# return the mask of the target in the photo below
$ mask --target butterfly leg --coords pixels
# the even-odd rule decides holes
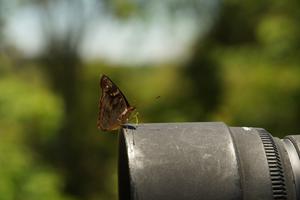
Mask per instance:
[[[135,119],[135,125],[136,127],[139,123],[139,119],[138,118],[139,112],[136,111],[134,114],[135,115],[133,115],[129,118],[127,118],[127,122],[132,120]]]
[[[136,127],[139,123],[139,119],[138,118],[139,112],[136,112],[134,115],[136,122]]]

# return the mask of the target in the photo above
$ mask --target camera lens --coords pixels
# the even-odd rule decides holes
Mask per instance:
[[[296,135],[291,135],[281,139],[274,137],[263,128],[241,127],[230,127],[220,122],[203,122],[199,123],[176,123],[144,124],[124,126],[120,132],[119,143],[119,200],[197,200],[201,199],[208,200],[260,200],[286,199],[291,200],[300,199],[300,162],[299,158],[300,136]]]

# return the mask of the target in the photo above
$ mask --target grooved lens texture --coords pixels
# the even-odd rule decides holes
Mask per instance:
[[[273,139],[269,133],[264,130],[259,130],[259,134],[261,138],[265,151],[269,168],[271,181],[272,185],[273,196],[275,200],[283,200],[287,199],[286,185],[283,171],[282,166],[280,155]]]

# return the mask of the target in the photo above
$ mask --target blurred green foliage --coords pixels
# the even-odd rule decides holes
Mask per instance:
[[[226,0],[221,3],[219,16],[210,30],[204,38],[199,36],[191,48],[189,57],[180,64],[173,63],[130,67],[97,61],[89,62],[81,60],[73,39],[68,34],[61,40],[51,36],[42,55],[38,58],[28,59],[11,49],[9,54],[0,55],[0,195],[2,200],[33,200],[38,199],[57,200],[82,199],[86,200],[107,199],[117,199],[117,134],[99,132],[96,127],[98,108],[100,74],[106,74],[120,87],[132,105],[137,107],[140,123],[156,122],[223,121],[231,126],[253,126],[266,128],[271,133],[281,137],[299,132],[300,104],[300,28],[299,24],[300,14],[298,1],[244,1]],[[135,17],[143,11],[132,1],[117,1],[105,1],[119,18]],[[37,1],[43,6],[42,1]]]
[[[38,80],[35,80],[35,75],[31,73],[24,76],[22,74],[16,75],[16,73],[5,69],[5,74],[1,74],[0,85],[0,125],[1,129],[0,152],[0,174],[1,178],[0,183],[0,189],[1,199],[6,200],[18,199],[31,200],[45,199],[50,200],[55,199],[59,200],[70,199],[61,192],[63,188],[61,178],[50,165],[44,163],[39,152],[35,152],[30,148],[30,144],[37,143],[41,145],[45,144],[54,137],[63,119],[63,108],[62,101],[57,97]]]

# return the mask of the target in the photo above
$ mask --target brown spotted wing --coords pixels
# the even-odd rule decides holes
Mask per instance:
[[[126,98],[122,92],[120,90],[106,75],[102,75],[101,79],[100,80],[100,86],[102,90],[102,94],[100,100],[99,107],[98,128],[104,131],[109,131],[118,129],[121,125],[126,123],[127,122],[130,115],[135,109],[134,107],[130,106]]]

